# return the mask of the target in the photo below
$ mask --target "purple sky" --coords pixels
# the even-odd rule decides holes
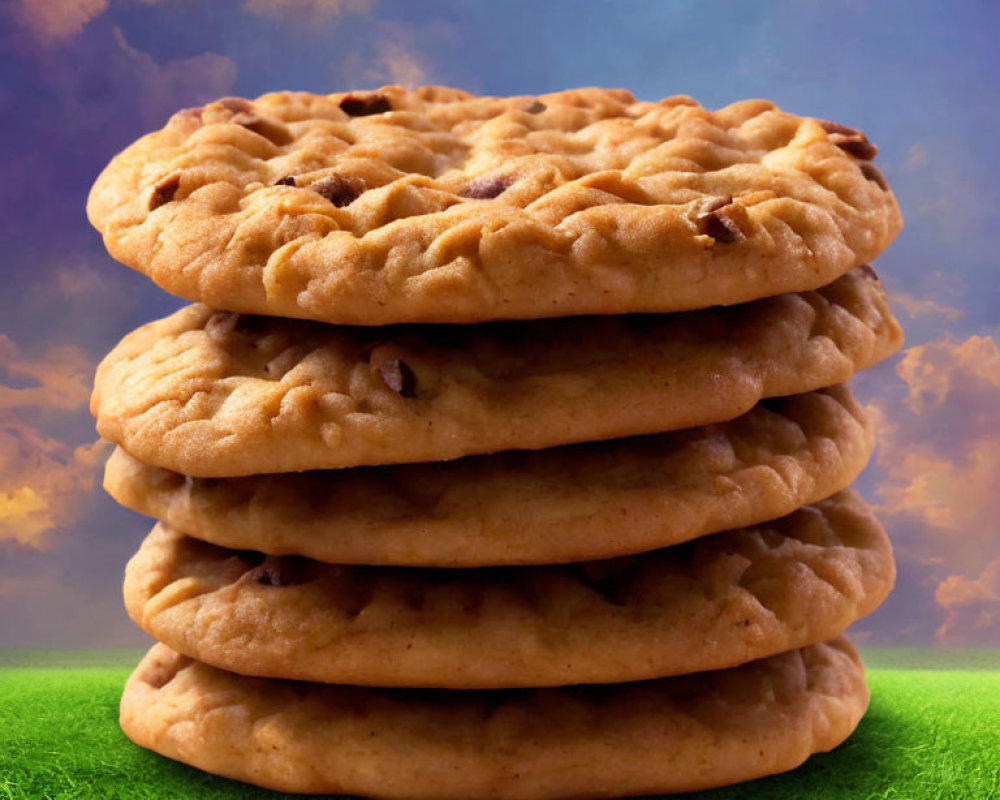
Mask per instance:
[[[389,83],[445,83],[492,94],[535,93],[582,85],[624,86],[645,100],[686,92],[712,108],[746,97],[769,97],[788,110],[860,126],[882,149],[878,160],[897,193],[908,228],[876,265],[897,299],[896,310],[908,333],[907,351],[856,380],[857,391],[880,417],[883,443],[859,486],[877,506],[898,547],[899,586],[884,607],[856,628],[866,643],[1000,645],[1000,435],[995,409],[1000,405],[1000,292],[993,241],[1000,169],[995,133],[1000,127],[995,31],[1000,29],[1000,7],[985,3],[839,2],[592,2],[383,2],[364,0],[15,0],[0,5],[0,162],[0,240],[4,244],[0,301],[0,646],[87,647],[142,643],[120,606],[122,568],[150,523],[116,506],[99,490],[101,452],[86,405],[93,367],[126,331],[183,304],[109,258],[84,216],[85,193],[110,156],[143,133],[162,125],[173,110],[229,94],[252,96],[275,89],[338,91]]]

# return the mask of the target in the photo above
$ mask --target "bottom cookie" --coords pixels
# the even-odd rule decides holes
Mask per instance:
[[[121,704],[121,724],[126,734],[139,745],[213,773],[287,792],[346,794],[412,800],[524,800],[601,798],[697,790],[739,782],[795,768],[813,753],[833,749],[853,731],[867,707],[868,693],[857,651],[841,638],[725,670],[629,684],[538,689],[466,691],[355,688],[239,676],[183,657],[163,645],[155,645],[128,680]]]

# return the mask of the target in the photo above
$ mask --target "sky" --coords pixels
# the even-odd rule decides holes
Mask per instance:
[[[879,450],[856,486],[875,505],[895,544],[899,574],[896,590],[882,608],[853,628],[858,642],[877,645],[1000,646],[1000,301],[993,207],[1000,197],[1000,88],[995,33],[1000,27],[1000,5],[987,0],[940,3],[929,0],[715,0],[635,0],[465,1],[421,0],[0,0],[0,363],[0,647],[84,648],[139,645],[148,640],[127,620],[119,599],[123,566],[151,525],[148,520],[116,506],[100,489],[101,466],[109,448],[97,440],[87,406],[94,367],[123,334],[184,304],[110,258],[83,214],[87,190],[110,157],[141,135],[163,125],[173,111],[227,95],[252,96],[279,89],[333,92],[395,84],[439,83],[490,94],[531,94],[584,85],[621,86],[646,100],[687,93],[710,108],[751,97],[768,97],[787,110],[859,127],[882,149],[877,160],[896,191],[907,224],[902,236],[875,264],[891,292],[908,340],[904,352],[855,379],[855,390],[879,421]]]

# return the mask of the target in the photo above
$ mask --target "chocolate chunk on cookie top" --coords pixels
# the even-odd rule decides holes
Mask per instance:
[[[624,90],[588,88],[536,96],[482,97],[449,88],[386,86],[376,91],[333,94],[274,93],[252,100],[229,98],[175,114],[164,128],[139,140],[113,159],[92,188],[87,211],[113,256],[181,297],[236,311],[369,326],[405,322],[463,322],[576,315],[679,311],[738,303],[787,292],[813,290],[877,256],[902,228],[898,207],[883,175],[871,162],[878,150],[859,129],[787,113],[764,100],[743,101],[712,112],[685,96],[641,102]]]
[[[731,419],[748,411],[759,399],[800,393],[842,382],[897,350],[903,341],[879,280],[870,269],[857,269],[815,292],[787,294],[742,305],[677,314],[580,317],[467,325],[412,325],[381,328],[326,325],[274,317],[231,314],[196,304],[133,332],[115,347],[98,368],[91,405],[101,434],[146,463],[196,477],[232,477],[253,474],[444,460],[511,449],[535,449],[687,428]]]

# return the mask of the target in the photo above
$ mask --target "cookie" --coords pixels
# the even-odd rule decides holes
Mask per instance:
[[[534,449],[691,427],[738,417],[764,397],[796,394],[839,383],[897,350],[903,339],[875,273],[866,266],[814,292],[777,296],[745,305],[680,314],[585,317],[461,326],[342,327],[268,317],[242,316],[194,305],[128,334],[99,365],[91,405],[101,434],[147,464],[198,477],[217,477],[449,459],[510,449]]]
[[[444,87],[423,87],[411,92],[391,85],[372,93],[333,94],[275,93],[250,101],[233,97],[177,113],[162,130],[140,139],[111,161],[90,192],[88,214],[113,256],[179,296],[234,311],[364,325],[410,322],[461,322],[629,312],[669,312],[738,303],[781,293],[814,289],[878,255],[902,229],[900,211],[884,177],[871,161],[877,150],[858,129],[783,112],[770,102],[753,99],[710,112],[686,96],[642,103],[623,90],[578,89],[534,97],[480,97]]]
[[[190,538],[162,524],[155,528],[126,568],[124,595],[129,614],[146,632],[178,651],[212,665],[243,674],[345,684],[469,689],[631,681],[728,667],[834,637],[879,605],[894,584],[894,567],[888,538],[864,503],[849,490],[772,523],[721,533],[644,554],[574,564],[453,570],[331,565],[296,556],[268,557],[254,551],[233,551]]]
[[[697,790],[743,781],[795,768],[813,753],[831,750],[848,737],[864,714],[869,695],[856,649],[844,638],[723,671],[625,685],[472,692],[384,689],[321,685],[238,676],[180,656],[162,644],[154,646],[127,682],[121,706],[121,724],[126,734],[139,745],[210,772],[286,792],[330,793],[400,800],[532,800],[605,798]]]
[[[610,557],[659,548],[707,534],[777,518],[847,487],[864,467],[873,447],[872,427],[862,408],[845,385],[763,402],[737,420],[668,433],[534,451],[511,451],[444,462],[212,479],[193,478],[144,464],[118,447],[106,465],[104,487],[120,503],[199,539],[234,549],[251,549],[274,555],[296,554],[331,563],[460,567],[514,564],[550,564]]]

